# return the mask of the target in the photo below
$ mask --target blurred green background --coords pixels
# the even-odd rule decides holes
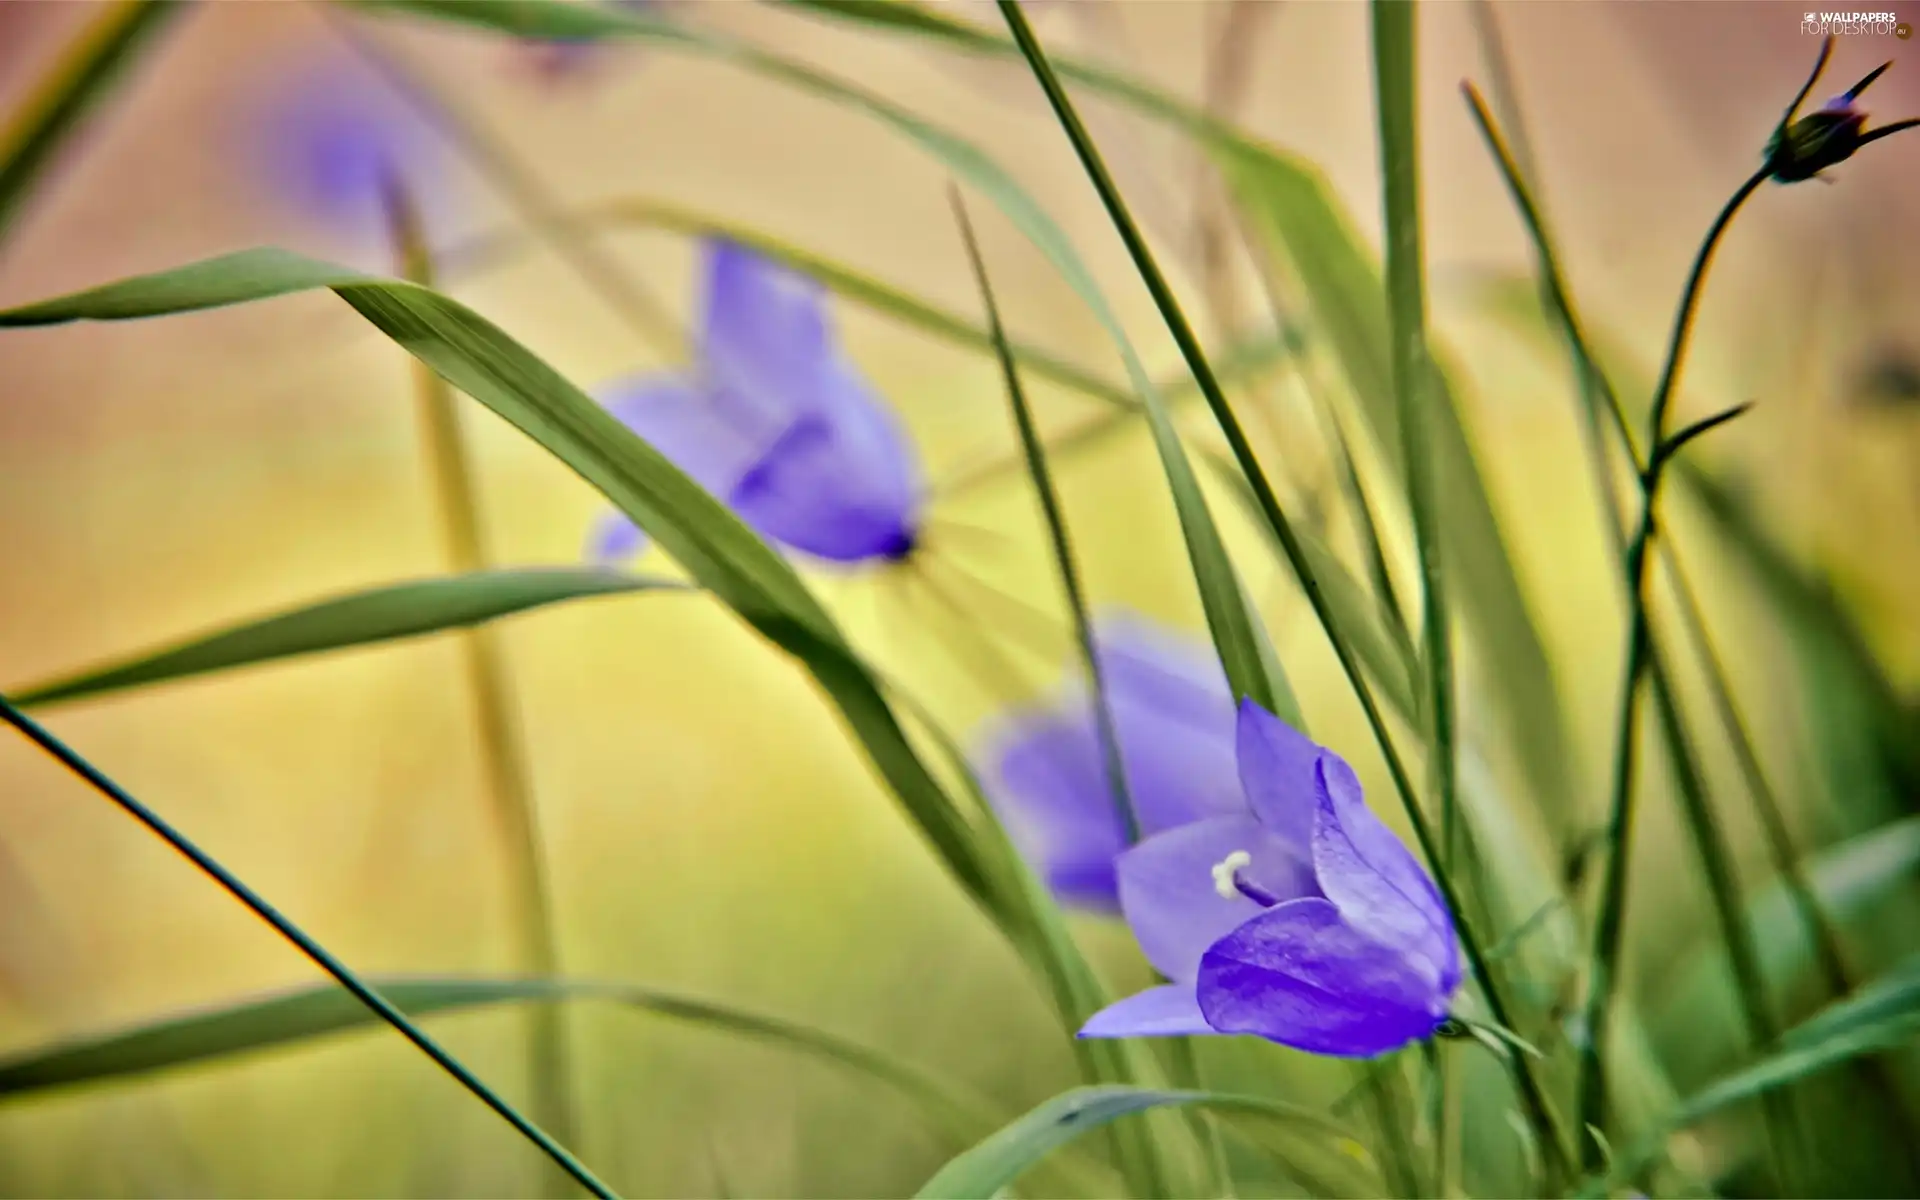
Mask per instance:
[[[934,864],[806,680],[709,599],[669,594],[591,601],[516,617],[502,627],[552,871],[566,970],[716,997],[856,1036],[1021,1109],[1072,1082],[1070,1054],[1015,957]],[[331,297],[309,296],[165,321],[8,332],[0,342],[0,684],[24,683],[327,593],[444,571],[405,357]],[[364,972],[514,971],[502,833],[488,812],[456,641],[443,637],[193,680],[59,710],[53,727]],[[1862,383],[1876,362],[1920,360],[1920,168],[1909,145],[1848,164],[1832,185],[1766,192],[1737,225],[1711,280],[1678,416],[1757,401],[1703,453],[1802,566],[1827,574],[1904,695],[1920,677],[1920,412]],[[935,165],[878,124],[715,62],[613,46],[575,76],[546,80],[499,40],[392,21],[351,25],[469,117],[569,209],[640,195],[759,228],[970,315],[978,304]],[[1496,4],[1554,222],[1583,311],[1652,374],[1688,257],[1818,49],[1791,3]],[[535,1185],[535,1156],[398,1038],[377,1030],[204,1068],[0,1106],[0,1192],[11,1195],[521,1195]],[[297,212],[258,169],[259,123],[291,81],[339,65],[353,89],[383,89],[333,17],[303,3],[197,5],[150,47],[44,181],[0,255],[0,306],[261,243],[392,271],[377,225],[341,229]],[[1436,324],[1471,383],[1473,434],[1574,723],[1581,811],[1601,812],[1624,633],[1617,575],[1604,549],[1563,358],[1495,313],[1488,285],[1526,279],[1531,253],[1456,87],[1489,76],[1469,3],[1421,6],[1425,197]],[[307,965],[176,857],[20,742],[0,743],[0,1046],[21,1047],[312,978]],[[956,1148],[872,1085],[787,1053],[607,1006],[580,1004],[567,1017],[582,1089],[581,1153],[629,1195],[904,1195]],[[1363,4],[1086,1],[1035,8],[1043,39],[1199,100],[1222,72],[1221,30],[1247,59],[1234,120],[1321,165],[1376,244],[1380,201]],[[959,130],[1006,162],[1074,237],[1156,371],[1179,365],[1151,304],[1022,64],[977,62],[759,4],[707,1],[669,11],[823,66]],[[1835,794],[1818,737],[1822,701],[1702,521],[1674,516],[1745,708],[1808,846],[1912,810],[1914,795]],[[956,730],[1055,683],[1070,660],[1062,617],[1040,638],[973,600],[1018,670],[981,679],[970,633],[923,586],[859,573],[823,585],[861,647],[906,676]],[[1143,429],[1056,462],[1093,599],[1204,629],[1167,495]],[[1015,448],[995,364],[843,302],[836,308],[849,352],[904,415],[936,480]],[[678,358],[639,335],[549,249],[533,243],[441,282],[583,386]],[[602,500],[477,405],[466,405],[494,563],[573,562]],[[1326,644],[1251,529],[1218,504],[1318,737],[1354,759],[1384,815],[1385,777]],[[1214,197],[1190,144],[1091,101],[1096,134],[1189,295],[1205,290],[1191,233]],[[942,552],[999,590],[1059,613],[1029,486],[1017,470],[938,503],[937,513],[996,534],[956,534]],[[1017,335],[1113,379],[1120,369],[1096,324],[1032,248],[994,215],[981,231],[1007,321]],[[1646,806],[1630,936],[1647,993],[1710,925],[1670,803]],[[429,134],[409,167],[439,247],[516,224],[516,212],[457,146]],[[0,113],[19,105],[101,6],[17,1],[0,6]],[[676,234],[603,232],[602,251],[685,324],[696,258]],[[438,1020],[449,1046],[513,1097],[525,1096],[524,1015],[501,1011]],[[1902,59],[1871,94],[1875,114],[1920,113],[1911,43],[1840,41],[1835,76]],[[1258,448],[1297,478],[1324,476],[1284,409]],[[1123,987],[1147,978],[1122,932],[1086,922],[1088,941]],[[1750,890],[1770,877],[1744,807],[1727,803]],[[1042,422],[1061,429],[1096,407],[1036,381]],[[1262,309],[1250,276],[1226,284],[1244,315]],[[953,3],[946,13],[994,24],[990,4]],[[1470,696],[1463,723],[1492,738]]]

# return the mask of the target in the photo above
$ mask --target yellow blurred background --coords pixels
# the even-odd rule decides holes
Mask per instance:
[[[1038,994],[992,929],[945,878],[806,679],[712,600],[646,594],[546,609],[503,625],[570,971],[714,996],[857,1036],[1021,1108],[1069,1084],[1072,1064]],[[0,334],[0,685],[36,680],[320,595],[444,571],[405,357],[331,296],[307,296],[187,317]],[[58,710],[52,727],[363,971],[513,971],[501,833],[488,815],[457,645],[444,637],[207,677]],[[1796,552],[1831,569],[1901,683],[1920,679],[1920,622],[1915,622],[1920,440],[1913,410],[1858,404],[1858,371],[1883,349],[1920,359],[1920,159],[1899,139],[1836,172],[1832,185],[1765,191],[1738,224],[1711,279],[1679,416],[1757,401],[1705,456],[1743,478]],[[568,207],[644,195],[759,228],[966,314],[979,309],[936,164],[876,122],[714,61],[615,46],[576,79],[542,82],[499,40],[385,19],[350,26],[429,81]],[[1496,4],[1572,283],[1587,316],[1655,364],[1692,248],[1757,151],[1817,50],[1792,3],[1593,3]],[[394,1036],[372,1031],[241,1061],[0,1108],[0,1190],[8,1194],[521,1195],[536,1164],[493,1117]],[[64,156],[0,256],[0,306],[262,243],[391,271],[381,240],[321,227],[280,203],[247,156],[253,122],[289,77],[336,60],[380,88],[331,17],[304,3],[198,5],[163,36]],[[1568,704],[1594,812],[1603,789],[1623,633],[1618,587],[1601,545],[1565,364],[1524,345],[1476,304],[1475,280],[1531,267],[1524,235],[1456,88],[1487,76],[1468,3],[1427,3],[1421,11],[1425,196],[1435,317],[1472,382],[1474,435]],[[312,978],[305,963],[175,856],[25,745],[0,744],[0,1046],[21,1047]],[[582,1004],[568,1017],[582,1089],[582,1154],[629,1195],[901,1195],[952,1150],[884,1094],[812,1063],[629,1012]],[[671,15],[776,47],[933,117],[1005,163],[1070,233],[1157,371],[1179,361],[1092,192],[1022,66],[980,63],[756,3],[674,4]],[[1274,1],[1260,16],[1237,121],[1322,167],[1376,244],[1379,208],[1365,5]],[[1137,431],[1057,467],[1093,597],[1203,630],[1173,516],[1148,441]],[[994,364],[845,303],[835,308],[849,351],[909,422],[934,479],[1015,446]],[[638,335],[547,248],[442,282],[582,386],[676,360]],[[922,587],[857,575],[821,583],[860,644],[906,674],[957,731],[1059,678],[1069,657],[1014,651],[1024,678],[994,689],[963,668],[968,636]],[[603,500],[488,413],[467,404],[491,560],[512,565],[574,562]],[[1035,8],[1042,38],[1199,99],[1231,4],[1088,0]],[[1120,366],[1091,315],[1012,228],[977,202],[988,264],[1014,332],[1113,379]],[[1060,611],[1030,492],[1018,472],[938,505],[943,516],[1003,532],[944,551],[999,589]],[[1160,243],[1173,248],[1197,207],[1193,148],[1116,110],[1093,104],[1104,143]],[[1317,737],[1353,755],[1376,798],[1387,794],[1359,716],[1306,609],[1289,591],[1268,612]],[[17,104],[99,6],[16,2],[0,6],[0,106]],[[1730,665],[1768,738],[1792,738],[1797,715],[1782,665],[1730,589],[1709,592]],[[485,175],[443,147],[428,209],[433,243],[447,247],[518,219]],[[685,322],[696,258],[677,235],[602,232],[603,252]],[[501,1011],[438,1021],[449,1045],[512,1096],[525,1095],[522,1016]],[[1833,79],[1899,60],[1869,97],[1876,119],[1920,114],[1920,67],[1907,43],[1841,41]],[[1233,516],[1233,549],[1270,597],[1271,556]],[[1118,933],[1087,927],[1121,982],[1146,978]],[[1034,385],[1049,426],[1094,410],[1084,398]],[[1664,847],[1674,821],[1656,809],[1644,838]],[[990,4],[940,6],[991,26]]]

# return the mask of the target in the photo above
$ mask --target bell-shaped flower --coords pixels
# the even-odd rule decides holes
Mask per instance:
[[[276,82],[260,103],[248,109],[245,150],[256,176],[279,204],[329,233],[355,240],[385,240],[384,190],[390,179],[402,179],[414,200],[428,205],[441,198],[446,150],[424,118],[377,77],[348,60],[325,59],[303,65]]]
[[[919,461],[897,418],[838,347],[821,285],[736,243],[715,239],[705,243],[706,288],[692,370],[641,376],[615,384],[600,397],[610,411],[765,537],[815,557],[843,563],[905,559],[918,543],[926,494]],[[605,560],[630,556],[644,545],[643,535],[625,516],[610,514],[592,535],[591,555]]]
[[[1247,812],[1235,765],[1234,706],[1224,675],[1209,646],[1172,634],[1132,614],[1110,613],[1095,618],[1092,633],[1132,807],[1143,838],[1204,818]],[[1096,911],[1119,911],[1114,863],[1126,846],[1124,822],[1108,775],[1090,690],[1076,681],[1045,701],[1004,715],[982,739],[983,786],[1016,847],[1063,903]]]
[[[1452,919],[1435,884],[1409,850],[1366,807],[1358,779],[1348,764],[1250,701],[1241,702],[1237,733],[1239,772],[1251,812],[1199,821],[1157,834],[1124,853],[1117,866],[1124,915],[1148,959],[1170,982],[1122,1000],[1094,1015],[1080,1033],[1084,1038],[1250,1033],[1309,1053],[1371,1058],[1437,1033],[1463,974]]]

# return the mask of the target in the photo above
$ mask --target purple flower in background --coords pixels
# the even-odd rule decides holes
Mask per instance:
[[[360,234],[381,227],[382,187],[390,173],[399,173],[415,192],[432,191],[438,180],[442,148],[426,122],[378,79],[343,62],[331,62],[308,68],[277,88],[255,111],[251,139],[255,166],[281,201],[309,219],[343,233]]]
[[[1463,975],[1452,920],[1441,895],[1415,857],[1365,806],[1358,778],[1339,756],[1315,744],[1249,700],[1241,703],[1238,724],[1238,769],[1252,813],[1201,820],[1151,837],[1121,856],[1118,867],[1121,902],[1129,924],[1150,962],[1171,981],[1121,1001],[1094,1015],[1080,1033],[1085,1038],[1251,1033],[1304,1051],[1346,1057],[1373,1057],[1435,1034]]]
[[[1108,614],[1094,620],[1093,636],[1130,795],[1143,838],[1204,818],[1247,813],[1235,760],[1233,699],[1211,647],[1173,635],[1133,615]],[[1097,911],[1120,911],[1114,861],[1125,847],[1123,828],[1107,775],[1091,697],[1085,685],[1071,684],[1052,701],[1008,715],[985,739],[985,784],[989,799],[1019,849],[1062,902]]]
[[[919,462],[896,418],[841,352],[831,326],[821,285],[734,243],[715,239],[705,242],[706,289],[694,367],[686,372],[638,377],[615,385],[601,396],[608,409],[762,535],[815,557],[843,563],[906,559],[917,546],[925,497]],[[612,514],[595,530],[590,553],[601,559],[623,558],[640,550],[645,537],[624,515]]]

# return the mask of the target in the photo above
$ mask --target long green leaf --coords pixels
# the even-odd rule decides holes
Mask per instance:
[[[165,1070],[201,1065],[376,1025],[379,1018],[345,991],[328,984],[256,996],[145,1022],[115,1032],[74,1039],[0,1058],[0,1100],[20,1100],[51,1089],[122,1081]],[[630,984],[589,980],[439,976],[370,978],[379,991],[408,1016],[417,1018],[509,1003],[599,1000],[774,1044],[876,1080],[915,1102],[944,1131],[969,1139],[997,1122],[993,1106],[886,1054],[829,1032],[723,1003]]]
[[[874,680],[790,564],[663,456],[543,362],[472,310],[427,288],[363,274],[280,250],[266,249],[230,255],[0,313],[0,327],[136,318],[213,308],[307,290],[330,289],[393,340],[453,385],[498,413],[599,489],[685,567],[692,576],[769,640],[805,665],[840,712],[915,823],[962,885],[991,912],[1016,923],[1019,915],[1004,910],[976,853],[971,825],[920,763]]]
[[[1117,1087],[1093,1087],[1070,1090],[1047,1101],[946,1164],[916,1195],[924,1200],[988,1200],[1056,1150],[1083,1134],[1124,1117],[1165,1107],[1195,1105],[1222,1111],[1237,1111],[1290,1122],[1350,1142],[1352,1137],[1340,1126],[1315,1111],[1260,1097],[1194,1090],[1180,1091]]]
[[[265,617],[230,626],[160,649],[14,691],[15,701],[24,706],[38,706],[292,657],[418,636],[470,626],[531,609],[575,599],[648,591],[685,591],[685,583],[596,568],[523,568],[486,570],[384,586],[337,596]]]
[[[4,241],[33,186],[71,137],[83,128],[88,115],[140,53],[183,7],[169,0],[125,0],[101,11],[70,52],[50,69],[46,79],[27,97],[16,118],[0,131],[0,244]]]

